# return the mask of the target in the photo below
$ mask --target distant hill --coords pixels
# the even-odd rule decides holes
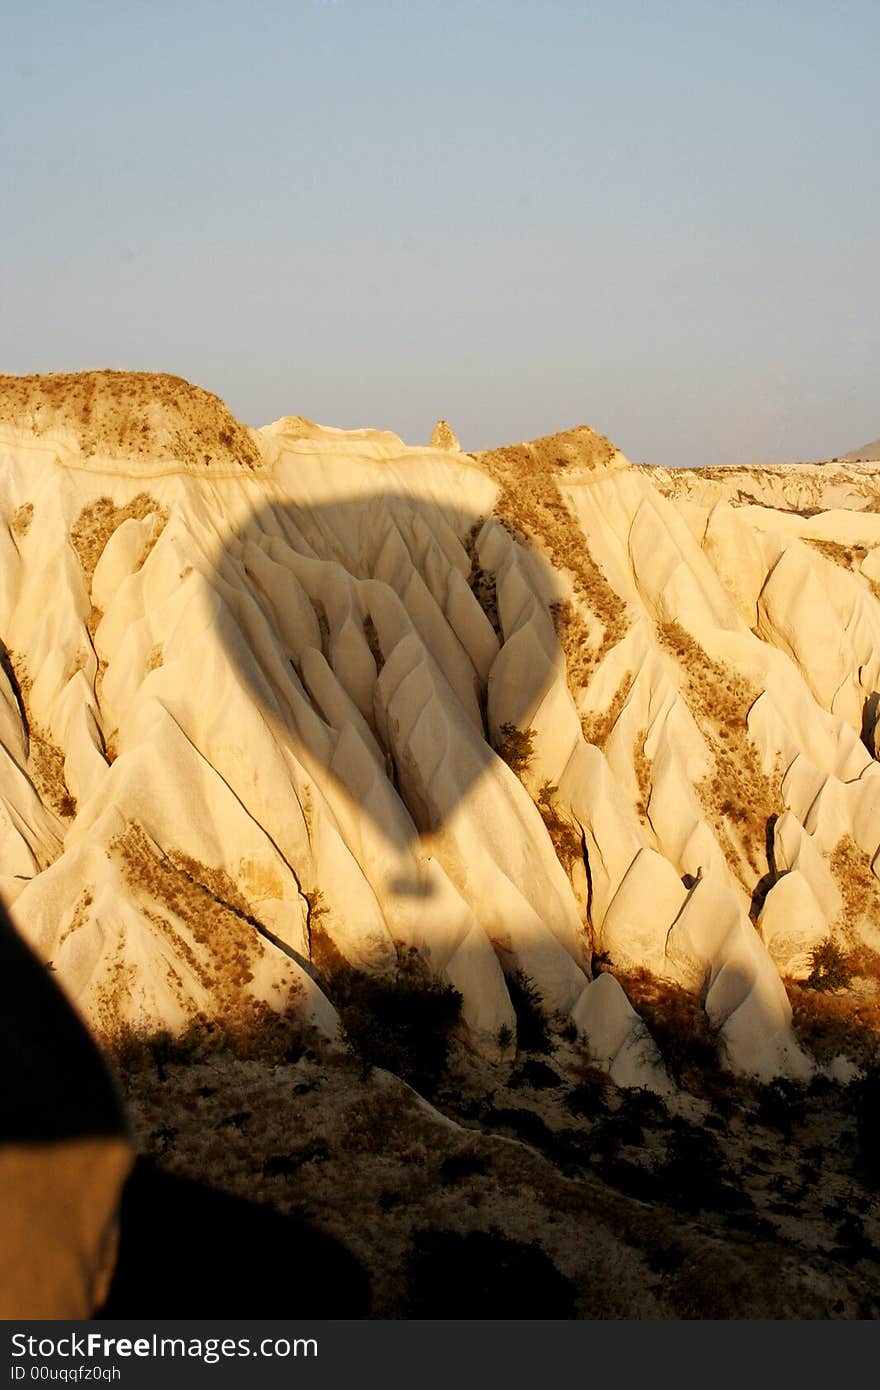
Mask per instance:
[[[880,461],[880,440],[879,438],[843,456],[843,461]]]

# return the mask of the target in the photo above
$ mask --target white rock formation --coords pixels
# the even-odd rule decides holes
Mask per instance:
[[[390,977],[402,952],[415,947],[459,992],[472,1045],[497,1056],[516,1026],[506,978],[523,971],[551,1013],[570,1016],[602,1063],[624,1084],[659,1084],[663,1066],[625,996],[626,973],[641,968],[699,994],[729,1065],[764,1076],[807,1073],[811,1063],[795,1043],[783,975],[804,978],[813,948],[830,936],[843,946],[880,946],[880,898],[864,888],[880,849],[880,774],[874,761],[880,669],[880,523],[871,468],[708,470],[684,476],[633,466],[588,428],[479,456],[462,454],[448,426],[419,449],[386,432],[330,430],[295,416],[249,432],[213,397],[173,378],[94,372],[71,378],[0,378],[0,886],[18,924],[98,1029],[182,1027],[195,1015],[294,1005],[330,1035],[337,1023],[328,992],[327,958]],[[847,868],[865,861],[858,904]],[[593,953],[606,958],[606,973],[592,981]]]

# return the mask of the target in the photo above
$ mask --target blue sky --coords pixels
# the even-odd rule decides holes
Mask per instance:
[[[424,442],[439,415],[448,418],[469,449],[588,423],[611,436],[634,461],[678,465],[825,457],[880,436],[880,162],[880,4],[805,0],[682,3],[461,0],[289,0],[270,3],[34,0],[6,5],[0,69],[0,371],[29,372],[108,366],[174,371],[219,393],[251,425],[296,412],[335,426],[376,425]]]

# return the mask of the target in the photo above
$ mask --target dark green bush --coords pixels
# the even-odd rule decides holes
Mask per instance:
[[[545,1153],[553,1149],[554,1133],[540,1116],[532,1109],[517,1107],[491,1107],[484,1111],[483,1124],[494,1131],[506,1131]]]
[[[496,748],[499,755],[518,776],[525,772],[532,758],[535,733],[533,729],[520,730],[514,723],[509,722],[500,726],[499,737]]]
[[[506,976],[507,989],[517,1020],[517,1039],[519,1052],[549,1053],[555,1050],[550,1035],[547,1017],[540,993],[532,980],[520,969]]]
[[[508,1087],[515,1090],[524,1087],[536,1090],[552,1089],[561,1086],[562,1080],[558,1073],[546,1063],[538,1059],[527,1059],[514,1071],[508,1082]]]
[[[786,1139],[790,1139],[793,1125],[803,1123],[805,1116],[804,1091],[784,1078],[778,1078],[757,1090],[756,1121],[766,1128],[778,1130]]]
[[[321,1140],[309,1141],[298,1149],[288,1153],[269,1155],[262,1165],[262,1173],[267,1176],[290,1176],[297,1172],[304,1164],[311,1162],[325,1162],[329,1156],[328,1146]]]
[[[342,1037],[366,1068],[373,1066],[388,1069],[425,1094],[433,1094],[446,1070],[452,1031],[461,1016],[462,996],[453,986],[438,979],[414,948],[400,960],[395,979],[374,978],[352,970],[341,984],[337,999]]]
[[[811,952],[811,972],[805,983],[806,987],[823,992],[847,988],[851,981],[852,971],[846,955],[840,947],[830,938],[820,944]]]
[[[609,1089],[604,1083],[604,1078],[602,1083],[588,1082],[582,1083],[574,1087],[565,1097],[565,1103],[567,1107],[574,1115],[590,1119],[594,1118],[599,1115],[607,1114]]]
[[[681,1211],[694,1213],[702,1209],[718,1211],[736,1211],[750,1208],[751,1200],[737,1186],[735,1176],[728,1171],[723,1154],[715,1137],[704,1129],[681,1120],[674,1120],[670,1127],[667,1143],[667,1159],[665,1164],[656,1170],[658,1198]]]
[[[489,1166],[486,1158],[479,1154],[465,1151],[447,1156],[442,1162],[440,1168],[440,1181],[443,1186],[450,1186],[470,1177],[487,1175],[489,1171]]]

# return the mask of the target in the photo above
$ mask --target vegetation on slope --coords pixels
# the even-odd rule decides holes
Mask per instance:
[[[183,379],[163,373],[102,370],[77,373],[22,376],[0,375],[0,422],[28,430],[37,438],[60,431],[73,433],[85,458],[97,455],[130,460],[148,460],[151,465],[203,469],[211,467],[258,470],[263,466],[258,446],[248,429],[237,421],[221,398]]]
[[[597,470],[610,465],[616,456],[614,446],[604,437],[584,426],[559,434],[478,454],[478,460],[500,486],[495,512],[517,537],[545,552],[555,568],[570,575],[577,602],[599,619],[604,633],[596,648],[575,605],[564,601],[554,606],[554,616],[567,661],[569,680],[575,687],[585,684],[604,656],[625,634],[628,624],[626,607],[593,559],[580,526],[564,502],[556,481],[572,468]]]
[[[715,773],[695,786],[699,800],[734,873],[741,877],[743,854],[756,880],[767,870],[766,845],[768,822],[783,811],[780,774],[772,778],[765,773],[756,747],[748,733],[747,716],[759,693],[744,677],[714,661],[679,623],[671,622],[658,626],[659,640],[676,659],[684,676],[684,697],[714,757]],[[745,886],[754,888],[754,880]]]
[[[876,1317],[880,1309],[877,1265],[880,1230],[872,1176],[878,1148],[870,1078],[850,1086],[753,1086],[724,1075],[695,1049],[681,1060],[682,1075],[696,1074],[704,1082],[700,1098],[683,1092],[668,1103],[645,1091],[620,1091],[589,1066],[578,1046],[550,1037],[551,1050],[493,1068],[456,1049],[432,1110],[385,1070],[365,1070],[358,1055],[304,1037],[251,1054],[230,1038],[200,1041],[191,1051],[132,1050],[121,1071],[139,1150],[166,1172],[196,1178],[310,1222],[349,1247],[372,1276],[374,1317],[406,1318],[424,1315],[431,1290],[443,1289],[443,1313],[455,1317],[487,1316],[504,1292],[502,1316],[595,1317]],[[656,999],[652,1019],[665,1045],[681,1045],[674,1017],[682,1002]],[[498,1261],[498,1284],[493,1294],[483,1275]],[[546,1299],[538,1304],[529,1274],[543,1281]]]

